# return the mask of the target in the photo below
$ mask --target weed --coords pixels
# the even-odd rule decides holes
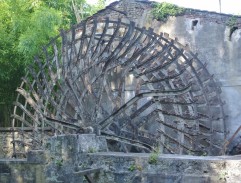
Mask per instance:
[[[135,164],[132,164],[128,169],[129,171],[133,171],[137,169],[136,168]]]
[[[176,5],[164,2],[162,3],[153,3],[153,8],[152,13],[154,17],[155,18],[159,20],[166,21],[169,16],[175,16],[179,15],[183,13],[185,9],[177,6]]]
[[[142,171],[142,166],[137,164],[133,164],[127,169],[130,171],[139,170],[137,171]]]
[[[158,158],[158,154],[154,152],[152,152],[149,157],[148,162],[150,164],[157,164]]]
[[[94,153],[98,151],[94,148],[92,147],[89,147],[88,152],[89,153]]]
[[[159,155],[160,154],[160,150],[159,146],[157,146],[150,155],[148,161],[149,164],[157,164]]]
[[[226,24],[230,29],[229,35],[229,39],[231,42],[232,34],[238,29],[237,24],[237,17],[236,16],[232,16],[228,21]]]
[[[59,159],[58,160],[57,159],[55,163],[58,167],[62,167],[63,165],[63,159]]]
[[[143,169],[141,165],[136,165],[136,169],[140,171],[142,171],[142,169]]]
[[[232,16],[228,21],[226,25],[231,28],[233,28],[237,23],[237,17],[236,16]]]
[[[205,150],[202,154],[202,156],[207,156],[208,154]]]
[[[226,172],[221,172],[219,176],[219,180],[221,181],[221,180],[226,182],[228,177],[228,173]]]

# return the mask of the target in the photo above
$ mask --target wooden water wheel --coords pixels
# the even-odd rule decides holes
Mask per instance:
[[[23,153],[30,149],[42,149],[44,140],[50,136],[61,134],[86,133],[94,133],[105,136],[107,138],[110,151],[139,152],[150,152],[153,148],[158,147],[162,153],[205,155],[218,155],[222,147],[225,135],[222,107],[223,103],[220,98],[220,89],[215,82],[213,77],[208,71],[205,64],[200,61],[195,54],[175,40],[170,39],[167,34],[162,33],[158,35],[150,29],[136,27],[133,22],[124,23],[119,20],[115,21],[107,19],[99,20],[92,18],[74,27],[69,32],[62,31],[60,35],[51,41],[35,59],[21,85],[17,90],[18,94],[14,109],[12,125],[14,129],[18,126],[31,128],[31,133],[24,133],[24,130],[19,130],[18,137],[13,133],[14,156]]]

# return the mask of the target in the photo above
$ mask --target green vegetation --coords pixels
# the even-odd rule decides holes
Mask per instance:
[[[94,153],[98,151],[94,148],[92,147],[89,147],[88,152],[89,153]]]
[[[158,154],[156,153],[151,153],[148,160],[149,164],[157,164],[158,158]]]
[[[155,3],[153,4],[153,8],[152,13],[154,17],[155,18],[162,21],[166,21],[169,16],[175,16],[179,15],[183,13],[185,9],[177,6],[176,5],[164,2],[162,3]]]
[[[156,147],[151,153],[149,157],[148,162],[150,164],[157,164],[159,155],[160,153],[160,148],[158,147]]]
[[[229,40],[230,42],[232,38],[232,34],[238,29],[237,24],[237,17],[236,16],[232,16],[232,18],[231,16],[226,25],[230,28],[229,35]]]
[[[63,159],[57,159],[55,163],[57,166],[58,167],[62,167],[63,165]]]
[[[142,171],[142,166],[141,165],[133,164],[127,169],[130,171],[132,171],[137,170]]]
[[[228,20],[227,25],[228,27],[233,28],[237,23],[237,17],[235,16],[233,16]]]
[[[52,162],[53,163],[58,167],[62,167],[63,165],[64,160],[62,158],[58,158],[55,156],[51,156],[50,159]]]
[[[202,156],[207,156],[208,154],[205,150],[202,154]]]
[[[130,171],[134,171],[136,168],[135,164],[133,164],[127,169]]]
[[[219,181],[225,181],[226,183],[227,179],[228,177],[229,179],[228,172],[224,171],[220,171],[222,172],[219,174]]]
[[[6,118],[6,112],[11,113],[12,102],[15,100],[16,96],[15,90],[20,85],[21,79],[26,73],[27,67],[33,60],[33,57],[41,51],[42,47],[48,43],[52,37],[58,35],[61,29],[69,29],[70,26],[77,23],[96,12],[104,7],[105,0],[101,0],[94,6],[87,4],[85,0],[0,0],[0,79],[0,123],[2,122],[10,124],[9,119]],[[5,126],[2,123],[0,126]]]

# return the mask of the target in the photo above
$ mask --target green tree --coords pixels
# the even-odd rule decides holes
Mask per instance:
[[[51,37],[56,37],[61,29],[68,29],[73,24],[77,23],[104,7],[104,0],[99,0],[98,4],[94,6],[87,4],[85,0],[0,0],[0,79],[0,128],[2,121],[2,116],[6,116],[6,111],[11,111],[10,107],[16,96],[15,90],[19,85],[21,81],[21,77],[24,76],[28,65],[32,62],[33,58],[42,48],[45,45],[50,41]]]

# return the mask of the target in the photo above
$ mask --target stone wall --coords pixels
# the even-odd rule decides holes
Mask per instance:
[[[10,132],[0,132],[0,158],[10,158],[12,154],[12,146],[11,142],[12,140],[12,136]]]
[[[154,19],[151,13],[152,7],[150,1],[138,1],[132,0],[128,1],[124,0],[122,1],[113,3],[104,10],[97,13],[97,16],[102,17],[108,17],[111,19],[116,19],[120,18],[122,21],[127,22],[134,21],[138,26],[142,27],[151,28],[158,34],[161,32],[165,32],[171,38],[176,38],[182,44],[190,48],[191,52],[198,53],[199,58],[203,63],[207,63],[207,68],[211,74],[214,74],[214,78],[220,85],[222,92],[221,96],[224,103],[225,125],[226,123],[227,139],[228,139],[233,135],[236,130],[241,124],[241,97],[241,51],[241,17],[237,17],[235,26],[237,29],[230,35],[231,27],[227,26],[232,18],[232,15],[222,14],[212,12],[189,9],[187,9],[183,15],[175,17],[170,17],[164,22]],[[232,146],[234,146],[241,142],[240,133],[230,147],[229,145],[229,150],[232,150]]]
[[[226,116],[225,121],[229,138],[241,124],[241,106],[239,102],[241,99],[241,82],[240,78],[241,62],[241,55],[240,51],[241,45],[241,29],[236,30],[232,35],[230,41],[229,35],[230,29],[224,22],[216,22],[215,19],[217,20],[227,19],[227,17],[223,15],[213,14],[205,12],[203,12],[203,15],[198,14],[188,15],[177,17],[170,17],[167,22],[161,25],[157,22],[152,25],[156,31],[167,32],[170,37],[177,37],[182,44],[188,44],[193,52],[197,52],[200,60],[207,63],[207,67],[209,71],[220,84],[222,91],[221,95],[223,100],[226,104],[224,106],[224,112]],[[192,29],[192,22],[196,20],[198,24]],[[209,14],[209,16],[205,15]]]
[[[13,145],[12,141],[13,141],[12,135],[13,136],[11,132],[11,128],[0,128],[0,159],[3,158],[11,158],[13,155]],[[22,137],[21,132],[16,131],[14,132],[15,140],[19,140],[23,138],[23,135]],[[29,149],[28,148],[27,146],[18,146],[15,148],[23,148],[19,151],[21,152],[25,152]],[[29,129],[25,131],[25,135],[27,133],[33,133]],[[31,139],[28,140],[31,141]]]
[[[214,157],[202,156],[202,157],[183,155],[159,155],[161,154],[120,153],[108,152],[106,141],[103,137],[96,136],[93,134],[86,134],[84,135],[77,135],[59,136],[51,138],[45,145],[46,151],[39,150],[28,152],[27,159],[21,160],[0,160],[0,182],[3,183],[65,183],[87,183],[83,175],[75,172],[79,172],[99,168],[101,170],[94,173],[90,172],[90,176],[95,183],[170,183],[174,182],[183,183],[215,183],[220,182],[235,183],[240,181],[241,177],[240,171],[241,165],[241,156],[230,156]]]
[[[104,183],[108,182],[123,183],[170,183],[176,182],[181,183],[222,183],[227,182],[234,183],[239,182],[241,178],[239,170],[241,166],[240,156],[234,157],[200,157],[184,155],[159,155],[155,164],[151,164],[149,160],[152,154],[138,154],[132,153],[128,154],[120,153],[97,153],[95,154],[89,154],[89,162],[94,162],[91,167],[102,167],[103,171],[98,175],[98,179],[95,179],[96,183]]]
[[[26,160],[13,160],[7,159],[9,160],[4,159],[0,159],[0,182],[3,183],[43,183],[45,182],[44,178],[43,169],[43,164],[29,162]]]

